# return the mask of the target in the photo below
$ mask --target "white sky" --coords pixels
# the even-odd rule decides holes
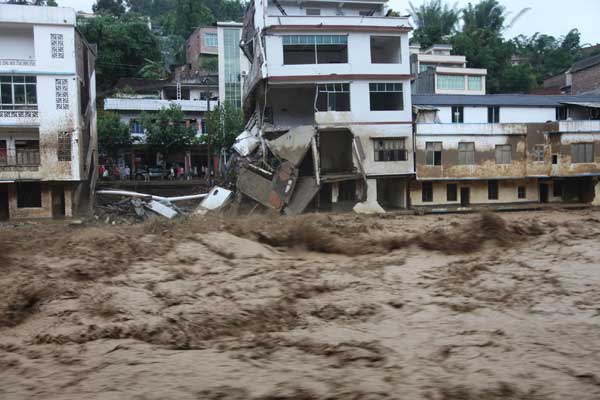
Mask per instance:
[[[537,32],[545,33],[558,37],[564,35],[572,28],[578,28],[582,35],[582,42],[592,44],[600,43],[600,0],[541,0],[500,0],[502,4],[506,6],[508,10],[516,13],[523,8],[531,6],[532,10],[519,20],[512,29],[505,33],[506,38],[511,38],[520,34],[532,35]],[[90,12],[95,0],[56,0],[59,5]],[[390,7],[404,14],[409,8],[409,2],[405,0],[390,0]],[[456,1],[460,7],[466,5],[469,0],[450,0],[451,5]],[[415,7],[421,4],[426,0],[412,0]],[[470,0],[473,4],[478,0]]]

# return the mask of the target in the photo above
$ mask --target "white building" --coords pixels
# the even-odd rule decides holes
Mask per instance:
[[[228,102],[241,109],[244,93],[243,81],[250,68],[250,64],[248,59],[244,55],[240,48],[240,43],[243,24],[236,22],[217,22],[217,29],[218,53],[219,77],[219,101],[222,103]]]
[[[0,217],[5,218],[38,218],[69,216],[89,210],[97,173],[97,146],[95,94],[95,49],[91,47],[76,29],[76,15],[74,10],[67,8],[0,4]]]
[[[411,28],[407,17],[386,17],[386,0],[362,0],[349,2],[340,0],[316,1],[290,1],[254,0],[247,13],[242,39],[245,54],[253,63],[245,82],[244,107],[247,114],[252,115],[263,137],[279,137],[278,144],[266,143],[280,160],[284,159],[279,145],[303,156],[286,158],[315,191],[316,207],[330,209],[358,206],[366,210],[381,210],[381,206],[400,208],[407,206],[407,182],[414,173],[413,155],[409,43],[408,34]]]
[[[486,93],[486,81],[487,69],[468,68],[466,57],[461,55],[451,55],[452,45],[437,44],[425,50],[416,49],[412,49],[411,60],[411,71],[416,77],[413,87],[413,94],[444,94],[467,95],[482,95]]]

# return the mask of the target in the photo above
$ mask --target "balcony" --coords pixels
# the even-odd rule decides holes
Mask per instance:
[[[276,31],[288,30],[289,31],[296,31],[307,29],[327,31],[345,31],[362,30],[375,32],[379,31],[392,32],[407,32],[412,30],[408,17],[356,16],[306,16],[302,15],[298,16],[267,15],[266,27]]]
[[[4,149],[0,148],[0,168],[9,167],[36,167],[40,166],[40,153],[39,149]]]
[[[5,127],[11,127],[15,126],[20,127],[35,127],[39,126],[39,113],[37,109],[19,110],[0,110],[0,126]]]
[[[207,112],[207,102],[204,100],[169,100],[147,99],[131,99],[107,98],[105,101],[105,110],[124,111],[137,111],[141,112],[145,111],[150,112],[155,111],[159,111],[164,108],[168,108],[172,105],[176,105],[181,107],[182,111],[187,112]],[[218,101],[210,101],[210,111],[214,110],[217,105]]]
[[[577,121],[559,121],[559,133],[600,133],[600,120],[581,120]]]

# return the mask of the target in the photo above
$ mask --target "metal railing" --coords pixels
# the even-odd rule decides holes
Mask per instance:
[[[6,149],[0,149],[0,167],[25,166],[40,166],[40,153],[39,149],[18,149],[14,150]]]

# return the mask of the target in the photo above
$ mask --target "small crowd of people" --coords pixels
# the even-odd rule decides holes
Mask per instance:
[[[169,169],[164,170],[160,167],[156,167],[154,170],[158,172],[158,176],[153,176],[149,168],[146,165],[143,169],[135,171],[132,175],[132,169],[127,165],[120,167],[108,164],[100,164],[99,169],[99,175],[102,180],[128,180],[135,179],[138,177],[143,177],[145,181],[150,181],[151,177],[162,179],[165,178],[169,180],[190,180],[195,177],[199,176],[197,166],[192,167],[186,174],[184,167],[180,164],[172,164]],[[203,166],[200,173],[204,174],[207,169]]]

